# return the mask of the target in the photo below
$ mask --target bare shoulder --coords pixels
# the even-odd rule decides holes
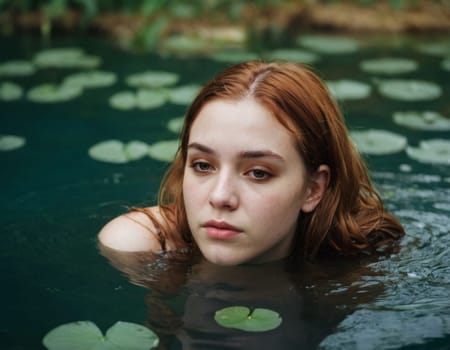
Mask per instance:
[[[157,236],[157,228],[146,214],[141,212],[131,212],[115,218],[106,224],[101,230],[98,235],[100,243],[105,246],[116,250],[130,252],[146,251],[161,252],[161,246]],[[160,217],[158,207],[148,208],[156,218]]]

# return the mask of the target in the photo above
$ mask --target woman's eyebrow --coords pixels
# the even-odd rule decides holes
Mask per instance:
[[[265,157],[278,159],[281,160],[285,160],[282,156],[270,150],[249,150],[247,151],[243,151],[239,152],[239,158],[249,159],[260,158],[265,158]],[[216,154],[216,152],[211,148],[202,144],[195,142],[188,145],[188,149],[194,149],[204,153],[211,154]]]

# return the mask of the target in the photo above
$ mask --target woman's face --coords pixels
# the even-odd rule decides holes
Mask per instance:
[[[183,190],[184,202],[189,225],[194,238],[205,258],[211,262],[222,265],[234,265],[244,263],[256,263],[280,259],[288,255],[293,241],[300,211],[311,211],[308,201],[309,188],[306,169],[300,156],[295,147],[295,140],[292,134],[277,121],[270,111],[250,97],[240,100],[215,100],[206,104],[202,109],[192,125],[188,145],[186,165],[184,171]]]

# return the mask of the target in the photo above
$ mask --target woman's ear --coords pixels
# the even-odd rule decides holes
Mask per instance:
[[[301,210],[304,212],[310,212],[314,210],[319,203],[328,187],[330,179],[330,168],[326,165],[320,165],[316,171],[311,177],[307,188],[306,198],[302,206]]]

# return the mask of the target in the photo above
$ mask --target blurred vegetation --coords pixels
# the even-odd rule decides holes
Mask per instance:
[[[91,30],[115,32],[116,36],[122,36],[124,40],[132,41],[148,48],[155,47],[160,40],[179,23],[203,23],[227,25],[238,24],[245,27],[246,35],[250,36],[265,26],[277,27],[275,22],[282,22],[284,17],[292,16],[295,9],[308,6],[320,6],[345,4],[367,8],[375,7],[382,4],[397,12],[424,5],[429,0],[201,0],[197,1],[181,0],[0,0],[0,31],[4,34],[13,34],[18,31],[27,30],[39,31],[43,37],[48,37],[58,30],[75,31]],[[450,0],[431,1],[448,5]],[[186,27],[177,30],[183,31]],[[119,28],[122,32],[117,34]]]

